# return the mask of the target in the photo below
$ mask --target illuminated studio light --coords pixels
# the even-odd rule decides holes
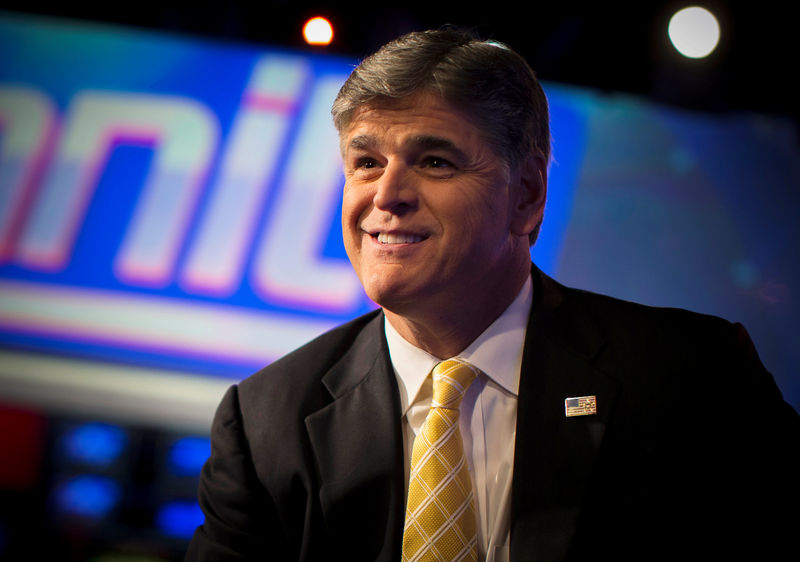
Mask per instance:
[[[122,454],[128,443],[128,437],[125,431],[119,427],[104,423],[93,422],[80,425],[73,428],[62,437],[65,451],[71,461],[84,463],[97,468],[106,468],[113,464]]]
[[[80,475],[61,485],[56,492],[56,501],[60,510],[67,514],[93,519],[98,519],[107,515],[117,505],[121,496],[121,490],[119,484],[114,480],[105,476],[93,475]]]
[[[210,439],[202,437],[185,437],[174,442],[171,447],[169,453],[169,466],[172,473],[181,476],[194,476],[199,475],[201,468],[210,455]]]
[[[156,524],[158,529],[167,536],[190,539],[196,528],[204,522],[204,515],[197,502],[185,500],[175,500],[162,505],[158,511],[156,517]]]
[[[333,36],[333,29],[331,24],[326,18],[320,17],[314,17],[307,21],[303,29],[303,37],[308,44],[315,45],[327,45],[331,43]]]
[[[688,58],[702,58],[708,56],[716,47],[720,38],[720,26],[714,15],[709,11],[700,7],[694,6],[680,10],[673,15],[668,25],[668,35],[673,45],[680,53]]]

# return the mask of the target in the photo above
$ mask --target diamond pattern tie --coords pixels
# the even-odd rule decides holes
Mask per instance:
[[[433,370],[433,397],[431,407],[423,425],[413,444],[406,516],[403,541],[402,558],[404,562],[453,561],[477,561],[477,542],[476,517],[471,479],[466,462],[459,425],[459,406],[467,389],[479,372],[477,368],[456,357],[437,364]]]

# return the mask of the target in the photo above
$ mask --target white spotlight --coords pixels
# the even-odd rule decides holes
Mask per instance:
[[[689,58],[702,58],[708,56],[717,46],[720,36],[720,29],[718,21],[712,13],[704,8],[694,6],[682,9],[673,15],[668,26],[668,35],[674,47],[683,55]]]

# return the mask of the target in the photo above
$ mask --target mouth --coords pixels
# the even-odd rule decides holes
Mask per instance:
[[[412,234],[394,233],[377,233],[372,236],[381,244],[408,244],[420,242],[426,238],[424,236]]]
[[[422,242],[429,237],[426,235],[417,233],[401,232],[393,232],[373,231],[375,232],[366,231],[374,240],[383,245],[397,245],[412,244]]]

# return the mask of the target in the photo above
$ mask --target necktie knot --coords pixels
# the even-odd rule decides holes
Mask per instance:
[[[433,390],[432,407],[437,408],[458,409],[467,389],[474,380],[479,372],[477,368],[459,358],[452,358],[438,363],[432,370]]]

